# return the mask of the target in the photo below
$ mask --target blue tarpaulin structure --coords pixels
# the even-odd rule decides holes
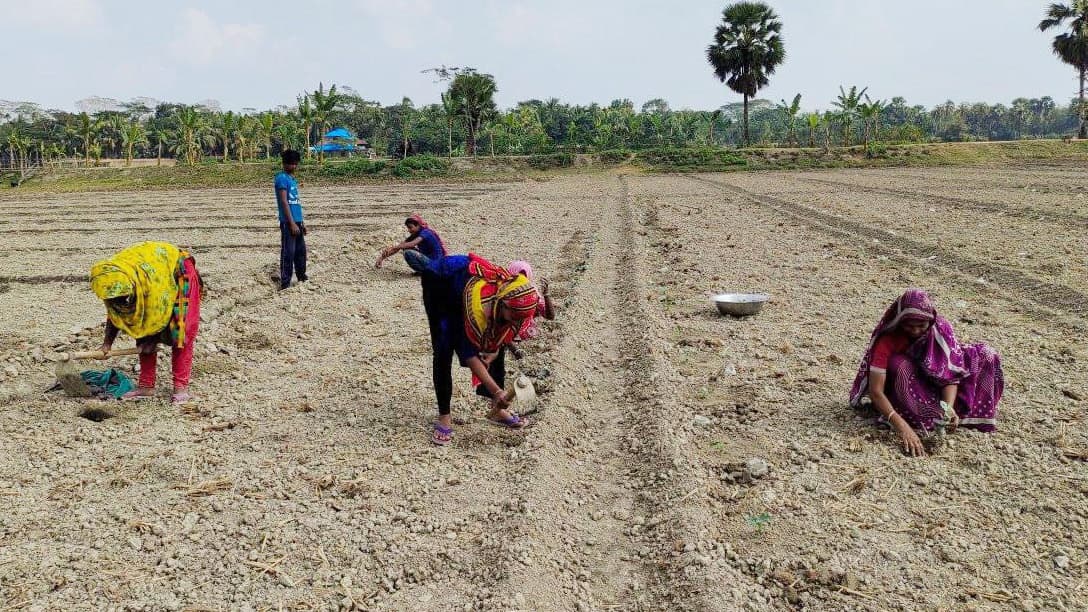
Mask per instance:
[[[330,130],[323,138],[320,144],[311,147],[311,151],[316,153],[319,152],[329,153],[338,152],[354,152],[358,149],[366,149],[367,145],[365,141],[359,140],[346,128],[341,127]]]

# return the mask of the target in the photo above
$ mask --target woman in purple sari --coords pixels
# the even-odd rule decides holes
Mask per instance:
[[[889,307],[873,332],[851,391],[850,404],[858,408],[866,395],[899,435],[905,451],[912,456],[924,456],[925,451],[917,431],[928,434],[946,423],[950,429],[960,426],[991,432],[995,430],[998,404],[1004,385],[1000,356],[990,347],[982,343],[960,346],[948,321],[937,314],[929,295],[921,289],[909,289]]]

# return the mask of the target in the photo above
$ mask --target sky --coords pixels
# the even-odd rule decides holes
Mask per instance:
[[[672,108],[712,109],[741,99],[715,79],[704,56],[726,2],[719,0],[177,0],[0,0],[6,60],[0,85],[0,100],[32,101],[47,107],[74,111],[76,101],[93,95],[124,100],[140,96],[181,103],[219,100],[225,109],[264,109],[293,104],[297,95],[322,83],[348,85],[366,98],[393,105],[406,95],[417,104],[437,103],[444,86],[422,70],[437,66],[470,66],[497,77],[499,107],[510,107],[522,100],[556,97],[565,102],[585,104],[628,97],[637,104],[664,97]],[[930,106],[946,101],[1008,103],[1014,98],[1050,96],[1063,103],[1076,95],[1076,73],[1051,55],[1051,34],[1036,30],[1050,0],[766,0],[781,15],[787,58],[758,96],[776,101],[801,93],[804,109],[826,108],[841,86],[867,86],[874,100],[904,96],[909,103]]]

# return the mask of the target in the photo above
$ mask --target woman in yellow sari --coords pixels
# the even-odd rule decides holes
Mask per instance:
[[[107,318],[102,352],[108,355],[119,332],[123,331],[135,339],[140,349],[140,371],[137,389],[122,396],[123,400],[138,400],[153,397],[156,379],[157,346],[160,342],[172,346],[173,404],[184,404],[192,399],[188,391],[192,366],[194,344],[199,324],[199,307],[203,286],[194,259],[176,246],[161,242],[144,242],[126,248],[109,259],[97,262],[91,268],[91,288],[106,306]]]

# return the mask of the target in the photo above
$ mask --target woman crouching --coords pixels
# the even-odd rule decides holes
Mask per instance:
[[[1000,356],[987,344],[959,345],[948,321],[938,315],[929,295],[921,289],[909,289],[890,306],[873,332],[852,389],[850,399],[851,405],[858,408],[866,394],[883,417],[899,434],[904,450],[912,456],[924,456],[925,450],[917,432],[930,433],[941,427],[952,429],[961,426],[991,432],[995,430],[998,404],[1003,392],[1004,382]]]

